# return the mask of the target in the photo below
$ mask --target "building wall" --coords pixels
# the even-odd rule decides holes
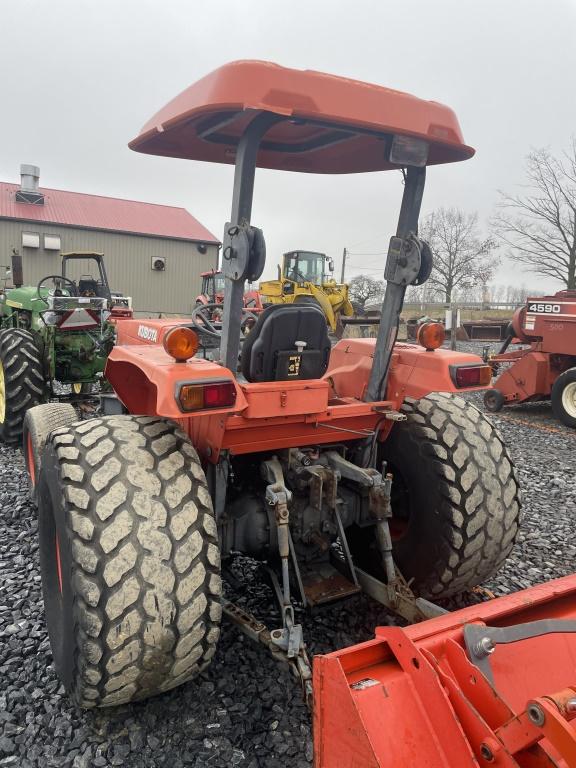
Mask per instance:
[[[207,243],[207,252],[202,255],[194,242],[60,226],[39,222],[28,222],[0,219],[0,287],[5,273],[4,266],[10,266],[13,246],[18,249],[23,259],[24,284],[34,284],[49,274],[61,274],[60,252],[44,249],[44,235],[59,235],[61,239],[61,252],[91,250],[104,253],[106,268],[111,289],[132,297],[134,310],[148,313],[165,312],[190,314],[201,285],[200,273],[216,266],[218,261],[218,246]],[[22,247],[22,232],[40,233],[40,248]],[[152,270],[151,265],[153,257],[165,257],[166,268],[163,272]],[[85,268],[78,267],[78,273],[70,276],[75,277],[88,272],[88,263],[80,262]]]

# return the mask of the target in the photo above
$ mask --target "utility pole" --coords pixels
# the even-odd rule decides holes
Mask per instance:
[[[343,250],[342,262],[341,275],[341,283],[343,284],[345,281],[345,270],[347,254],[347,250],[346,246]]]

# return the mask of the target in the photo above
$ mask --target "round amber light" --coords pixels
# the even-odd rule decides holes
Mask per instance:
[[[429,350],[433,350],[441,347],[445,340],[445,329],[443,324],[435,322],[428,322],[423,324],[418,328],[417,337],[417,343]]]
[[[183,326],[173,328],[167,332],[163,340],[163,345],[166,352],[179,362],[183,362],[194,356],[198,349],[199,344],[197,335],[192,329]]]

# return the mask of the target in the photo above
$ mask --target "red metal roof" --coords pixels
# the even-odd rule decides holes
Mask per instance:
[[[145,124],[140,133],[129,145],[133,150],[150,154],[222,163],[233,163],[239,138],[254,115],[261,111],[274,113],[283,119],[269,129],[260,145],[257,166],[282,170],[316,173],[352,173],[392,169],[400,167],[388,159],[388,145],[393,135],[411,136],[425,141],[429,144],[428,165],[466,160],[474,154],[474,150],[465,144],[456,116],[450,108],[436,102],[423,100],[406,93],[367,83],[317,72],[285,68],[269,62],[253,61],[237,61],[220,67],[179,94]]]
[[[187,211],[182,208],[74,192],[44,188],[39,189],[45,196],[43,205],[36,205],[24,202],[16,202],[15,193],[20,188],[18,184],[0,182],[0,218],[42,222],[69,226],[206,242],[211,243],[219,243],[218,239]]]

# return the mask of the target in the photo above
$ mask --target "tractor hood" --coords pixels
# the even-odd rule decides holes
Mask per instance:
[[[46,304],[38,298],[37,288],[34,286],[24,286],[19,288],[7,289],[5,293],[0,295],[0,304],[3,304],[14,309],[25,309],[31,311],[39,311],[47,308]],[[47,295],[47,289],[42,294]]]

